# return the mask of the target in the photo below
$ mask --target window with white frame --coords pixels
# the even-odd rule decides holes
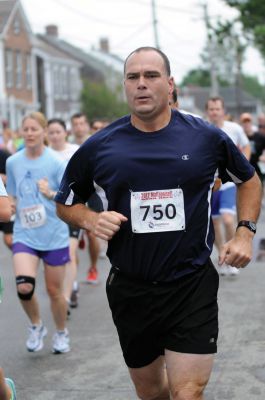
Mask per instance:
[[[60,91],[59,72],[58,67],[56,64],[53,68],[53,82],[54,96],[57,100],[60,96]]]
[[[18,17],[16,18],[15,19],[13,25],[13,30],[15,34],[15,35],[19,35],[21,30],[20,21]]]
[[[72,67],[70,71],[69,88],[70,92],[70,96],[72,100],[76,101],[79,99],[80,87],[78,70],[76,67]]]
[[[26,87],[27,89],[31,89],[32,87],[32,61],[31,56],[30,54],[26,54]]]
[[[16,88],[21,88],[22,86],[22,55],[21,51],[17,50],[15,53],[16,63]]]
[[[14,70],[13,65],[13,53],[11,49],[6,49],[5,52],[5,63],[6,81],[6,87],[9,88],[13,87],[14,83],[14,78],[13,74]]]
[[[67,67],[63,66],[61,69],[60,73],[61,83],[61,93],[63,98],[67,98],[68,96],[69,91],[68,88],[68,73]]]

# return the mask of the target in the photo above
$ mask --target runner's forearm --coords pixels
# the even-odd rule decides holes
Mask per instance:
[[[255,175],[249,180],[245,182],[238,185],[237,188],[237,201],[238,221],[243,220],[247,220],[256,222],[258,218],[260,211],[262,195],[262,189],[260,180],[255,172]]]
[[[96,219],[99,214],[89,209],[86,205],[82,204],[78,204],[71,206],[64,205],[57,202],[57,214],[62,220],[71,225],[90,231],[92,230]]]

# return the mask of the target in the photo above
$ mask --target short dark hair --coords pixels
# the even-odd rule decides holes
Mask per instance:
[[[164,62],[166,72],[168,76],[171,76],[171,69],[169,60],[165,53],[163,53],[160,49],[150,46],[142,46],[144,47],[140,47],[130,53],[125,60],[124,65],[124,76],[127,62],[129,58],[132,54],[141,52],[142,51],[154,51],[158,53],[162,58]]]
[[[49,119],[48,122],[48,126],[54,123],[57,123],[62,126],[65,131],[67,130],[65,122],[62,119],[58,118],[51,118],[53,119]]]
[[[73,121],[75,119],[84,117],[88,123],[88,119],[85,113],[81,112],[80,113],[76,113],[71,116],[71,121]]]
[[[92,120],[90,124],[93,129],[93,125],[97,122],[103,123],[105,124],[109,124],[110,122],[108,119],[104,118],[96,118]]]
[[[213,102],[220,101],[223,107],[224,108],[225,108],[224,101],[223,97],[219,96],[212,96],[214,97],[210,97],[205,104],[205,108],[206,110],[208,109],[208,105],[211,100]]]

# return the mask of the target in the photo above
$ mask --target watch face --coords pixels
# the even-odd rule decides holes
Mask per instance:
[[[256,231],[256,224],[253,222],[249,222],[249,225],[252,230]]]

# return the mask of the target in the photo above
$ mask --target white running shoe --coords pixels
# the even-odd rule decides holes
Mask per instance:
[[[53,348],[52,350],[54,354],[66,353],[70,351],[70,347],[69,343],[70,341],[69,334],[67,329],[63,330],[65,331],[58,331],[54,334],[53,339]]]
[[[235,276],[239,274],[240,272],[238,268],[230,266],[228,266],[228,274],[231,276]]]
[[[47,328],[42,324],[40,325],[31,325],[29,328],[29,335],[28,339],[26,343],[27,350],[30,352],[35,352],[40,351],[43,347],[43,339],[47,334]]]

